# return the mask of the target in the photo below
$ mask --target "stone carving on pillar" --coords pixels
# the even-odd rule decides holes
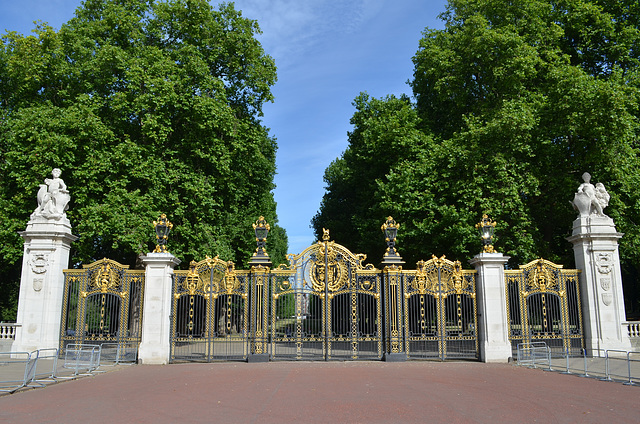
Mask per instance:
[[[58,220],[62,218],[66,218],[66,212],[70,200],[70,196],[65,183],[60,177],[62,171],[58,168],[52,169],[52,179],[45,179],[45,184],[40,184],[40,188],[37,194],[37,199],[38,205],[31,216],[31,220],[35,220],[39,217],[50,219]]]
[[[32,271],[36,274],[43,274],[47,272],[48,266],[48,255],[41,253],[32,253],[29,262]]]
[[[611,253],[603,253],[601,252],[596,255],[596,265],[597,269],[600,274],[610,274],[612,267],[612,257]]]
[[[595,215],[603,217],[606,217],[603,211],[606,206],[607,208],[610,198],[610,196],[602,183],[598,183],[594,186],[590,181],[592,176],[586,172],[582,176],[583,182],[578,188],[571,203],[578,212],[581,217]]]
[[[29,262],[32,272],[37,275],[41,275],[46,273],[49,265],[48,260],[48,255],[41,253],[32,253]],[[44,283],[44,278],[34,278],[32,284],[34,291],[39,292],[42,290]]]

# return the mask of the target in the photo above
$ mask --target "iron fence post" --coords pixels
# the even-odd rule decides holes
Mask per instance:
[[[405,263],[395,247],[397,232],[400,226],[390,215],[380,228],[385,236],[387,247],[380,266],[382,270],[384,317],[385,323],[384,346],[384,355],[383,360],[393,362],[406,361],[407,355],[405,344],[405,331],[403,323],[403,316],[402,300],[404,293],[402,267]]]
[[[583,377],[590,377],[590,375],[588,373],[587,353],[586,349],[582,349],[583,355],[584,371],[584,375],[581,376]]]
[[[383,360],[391,362],[407,361],[407,356],[403,320],[403,313],[402,302],[404,294],[402,272],[400,267],[396,265],[385,265],[383,261],[383,272],[385,323],[385,340],[384,344],[385,350]]]
[[[269,362],[268,343],[268,337],[269,333],[268,318],[269,310],[268,306],[269,298],[269,284],[268,284],[270,273],[269,267],[262,265],[253,265],[250,272],[252,288],[251,295],[251,306],[250,351],[246,361],[251,362]]]
[[[628,381],[622,384],[627,385],[635,385],[635,384],[632,380],[631,372],[630,357],[631,352],[627,352],[627,359],[628,377]]]
[[[251,348],[247,358],[248,362],[269,362],[268,344],[269,336],[269,309],[271,295],[270,290],[271,273],[270,270],[272,263],[266,249],[266,244],[267,236],[270,230],[270,226],[265,220],[262,215],[253,225],[252,223],[256,239],[257,247],[255,252],[249,261],[250,269],[251,293],[250,344]]]
[[[605,350],[605,377],[600,380],[605,381],[612,381],[611,376],[610,378],[609,361],[609,351],[607,350]]]

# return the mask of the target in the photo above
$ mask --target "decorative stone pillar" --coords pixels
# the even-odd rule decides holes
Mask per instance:
[[[142,262],[145,266],[145,281],[141,341],[137,357],[142,364],[169,364],[171,349],[170,343],[171,331],[171,303],[173,276],[174,269],[181,261],[167,251],[168,236],[173,226],[163,213],[153,224],[156,232],[157,245],[154,252],[142,257]]]
[[[507,362],[512,355],[512,348],[509,339],[509,323],[507,317],[507,304],[505,283],[504,266],[509,260],[509,256],[504,256],[500,253],[483,253],[477,255],[469,262],[477,270],[477,296],[478,318],[478,340],[480,352],[480,359],[484,362]]]
[[[580,185],[572,203],[580,216],[574,221],[572,235],[566,239],[573,244],[576,267],[583,271],[580,275],[580,284],[585,344],[589,354],[596,355],[604,350],[632,350],[628,333],[622,324],[625,320],[624,303],[618,246],[618,241],[624,234],[617,232],[614,221],[602,212],[608,204],[609,195],[601,182],[594,187],[590,182],[590,175],[586,172],[583,176],[584,183]]]
[[[145,281],[142,326],[141,342],[138,353],[138,359],[143,364],[168,364],[170,357],[170,342],[171,324],[170,320],[173,273],[175,267],[180,264],[180,260],[169,253],[151,253],[142,257],[142,261],[145,266]]]
[[[79,238],[71,234],[71,226],[65,212],[70,198],[66,186],[60,176],[61,172],[57,168],[52,171],[53,179],[45,179],[45,184],[41,184],[37,197],[38,206],[31,216],[25,231],[20,233],[24,240],[24,248],[17,317],[17,324],[19,324],[11,350],[16,352],[59,347],[60,331],[64,285],[64,277],[63,270],[69,266],[70,244]]]

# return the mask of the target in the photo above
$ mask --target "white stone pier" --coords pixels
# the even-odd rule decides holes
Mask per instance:
[[[42,184],[38,196],[38,206],[32,215],[25,231],[19,233],[24,238],[24,247],[18,309],[16,323],[21,326],[16,328],[15,339],[11,351],[32,351],[37,349],[58,348],[59,343],[64,281],[63,270],[69,267],[70,244],[78,238],[71,233],[71,226],[65,212],[70,198],[66,186],[60,177],[60,169],[54,169],[52,173],[54,178],[45,180],[46,184]]]
[[[477,274],[478,335],[478,339],[480,354],[480,360],[484,362],[507,362],[512,355],[512,349],[509,337],[509,323],[507,319],[507,305],[505,284],[504,265],[509,261],[509,256],[504,256],[500,253],[479,253],[469,263],[476,268]]]
[[[631,350],[631,345],[627,329],[622,325],[626,320],[623,295],[618,243],[623,234],[618,232],[612,219],[604,214],[603,210],[608,204],[609,196],[601,182],[594,187],[590,182],[590,175],[586,173],[583,175],[584,183],[580,185],[572,203],[579,213],[579,217],[574,221],[572,235],[567,239],[573,244],[576,267],[582,270],[580,277],[580,285],[583,315],[583,323],[586,347],[589,353],[595,355],[605,350]]]
[[[171,324],[170,320],[172,287],[172,277],[174,269],[181,261],[169,253],[151,253],[141,258],[146,268],[145,279],[144,301],[141,342],[138,354],[139,361],[143,364],[168,364],[170,357],[170,340]]]

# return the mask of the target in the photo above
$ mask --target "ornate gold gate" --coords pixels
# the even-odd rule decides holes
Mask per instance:
[[[404,325],[407,357],[411,359],[422,358],[438,358],[442,360],[453,358],[463,358],[476,359],[478,355],[475,271],[463,270],[459,261],[454,262],[433,256],[431,260],[418,262],[416,271],[404,271]]]
[[[234,262],[225,262],[217,258],[208,258],[199,262],[192,261],[188,271],[175,271],[172,302],[171,337],[171,361],[182,361],[243,360],[247,358],[248,348],[248,272],[235,270]]]
[[[83,265],[82,269],[64,270],[65,282],[62,315],[60,346],[61,352],[67,344],[102,344],[102,359],[111,359],[119,361],[135,360],[141,338],[141,326],[144,285],[144,270],[129,270],[127,266],[105,258],[88,265]]]
[[[507,311],[510,327],[509,337],[515,354],[518,344],[544,341],[552,350],[574,354],[580,354],[583,347],[583,335],[581,309],[578,279],[579,270],[564,270],[562,266],[543,259],[539,259],[520,266],[518,270],[505,270],[507,305]]]
[[[270,347],[272,359],[295,359],[318,360],[343,359],[377,359],[382,358],[380,274],[372,265],[363,266],[362,261],[367,257],[361,254],[355,255],[342,246],[330,241],[327,230],[322,241],[306,249],[298,255],[289,255],[290,265],[277,268],[271,272],[271,340]]]

